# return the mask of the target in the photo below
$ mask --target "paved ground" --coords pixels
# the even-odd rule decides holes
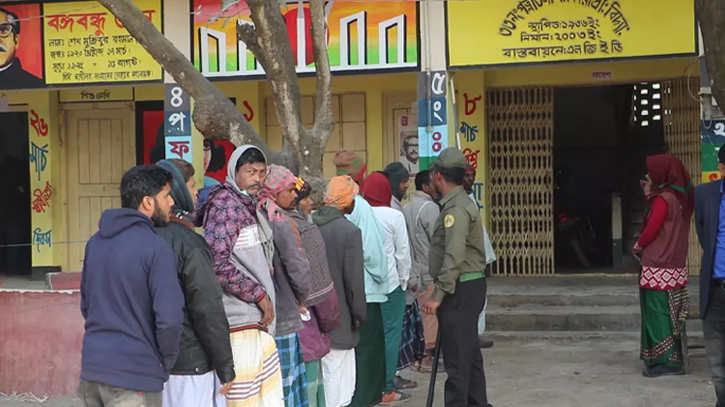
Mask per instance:
[[[637,360],[638,343],[631,340],[618,341],[597,339],[578,342],[566,341],[515,342],[497,343],[494,348],[484,353],[490,401],[496,407],[620,407],[649,406],[656,407],[686,405],[690,407],[712,407],[715,403],[712,387],[702,351],[693,351],[691,362],[692,374],[687,376],[652,379],[641,377],[641,363]],[[406,405],[412,407],[424,407],[427,388],[428,376],[418,373],[406,373],[407,377],[417,380],[421,386],[412,391],[414,399]],[[62,398],[44,401],[40,407],[75,407],[81,404],[73,398]],[[0,407],[29,407],[37,404],[7,400],[0,396]],[[444,375],[438,381],[435,406],[442,406],[442,395]]]

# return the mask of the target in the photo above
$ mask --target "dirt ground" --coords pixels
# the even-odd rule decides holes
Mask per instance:
[[[644,378],[641,374],[642,366],[638,358],[638,343],[634,341],[590,340],[577,342],[563,341],[514,342],[497,342],[493,348],[484,352],[490,404],[496,407],[597,407],[670,406],[711,407],[715,405],[714,393],[702,350],[693,350],[691,356],[691,375],[653,379]],[[0,407],[76,407],[81,405],[77,399],[71,398],[50,399],[40,404],[8,400],[0,395]],[[407,372],[403,375],[418,381],[419,387],[411,391],[413,398],[407,405],[413,407],[424,407],[428,386],[429,375]],[[443,406],[442,393],[445,374],[441,374],[437,382],[435,406]]]

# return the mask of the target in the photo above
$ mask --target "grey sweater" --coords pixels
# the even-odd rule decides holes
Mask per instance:
[[[277,222],[268,220],[266,211],[261,211],[260,224],[267,224],[272,231],[274,246],[274,253],[272,262],[274,273],[273,277],[276,296],[275,312],[276,316],[276,332],[275,336],[280,337],[301,331],[303,327],[298,305],[306,302],[311,290],[311,275],[309,262],[301,244],[299,235],[294,222],[285,215],[284,221]]]
[[[438,206],[429,195],[421,191],[416,191],[410,201],[403,209],[403,213],[405,218],[409,236],[411,240],[412,272],[408,285],[407,298],[407,303],[411,305],[417,296],[409,289],[418,284],[418,292],[426,291],[427,287],[433,280],[429,272],[429,266],[428,261],[431,239],[436,221],[439,215],[440,211]]]
[[[272,248],[271,231],[265,224],[259,224],[246,227],[241,230],[230,259],[231,263],[242,273],[263,286],[274,305],[276,301],[275,288],[271,273],[271,264],[264,252]],[[223,301],[228,321],[231,329],[257,324],[261,321],[263,315],[256,303],[247,303],[224,291],[223,296]],[[275,320],[268,327],[270,334],[275,335]]]

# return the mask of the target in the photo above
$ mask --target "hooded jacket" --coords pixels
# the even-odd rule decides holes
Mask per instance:
[[[168,225],[156,228],[156,232],[170,244],[175,253],[178,276],[185,296],[184,320],[180,351],[175,365],[170,373],[176,375],[204,375],[214,368],[221,383],[227,383],[233,381],[235,377],[233,356],[230,341],[228,321],[226,317],[222,300],[222,291],[214,272],[214,262],[212,253],[204,238],[195,232],[186,215],[193,211],[193,200],[182,175],[177,166],[169,161],[163,160],[156,164],[168,170],[173,174],[172,189],[172,197],[178,205],[174,207],[171,221]]]
[[[165,240],[154,232],[154,226],[150,218],[134,209],[111,209],[103,212],[99,224],[99,231],[92,236],[86,247],[81,283],[81,312],[85,319],[85,334],[83,339],[81,379],[141,392],[160,392],[177,358],[183,323],[184,298],[177,275],[174,252]]]
[[[195,225],[204,227],[204,236],[214,256],[214,269],[223,291],[223,300],[226,314],[231,330],[237,330],[247,328],[262,328],[259,324],[263,315],[257,304],[265,295],[269,296],[273,304],[277,304],[272,276],[271,254],[273,247],[270,229],[259,223],[256,208],[256,199],[239,190],[235,182],[235,166],[242,153],[253,146],[243,146],[235,150],[229,161],[226,182],[211,189],[208,199],[204,202],[198,203],[195,215]],[[267,329],[274,335],[275,321]]]
[[[325,243],[328,266],[339,302],[339,311],[340,327],[331,333],[331,348],[341,350],[353,349],[358,343],[360,339],[359,327],[366,320],[367,312],[365,281],[368,278],[364,270],[362,233],[360,229],[347,220],[339,209],[332,207],[323,207],[313,214],[313,221],[318,226]]]

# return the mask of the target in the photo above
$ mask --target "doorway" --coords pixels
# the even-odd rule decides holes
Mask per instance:
[[[623,272],[637,272],[638,264],[628,252],[638,238],[646,204],[639,182],[646,174],[646,156],[666,152],[661,86],[658,82],[625,85],[554,89],[554,139],[553,145],[554,167],[555,264],[557,273],[592,271]],[[620,229],[623,236],[616,236]]]
[[[29,143],[29,125],[27,112],[6,112],[0,114],[0,177],[0,189],[2,196],[0,203],[0,274],[27,276],[31,275],[32,262],[31,247],[31,213]]]

